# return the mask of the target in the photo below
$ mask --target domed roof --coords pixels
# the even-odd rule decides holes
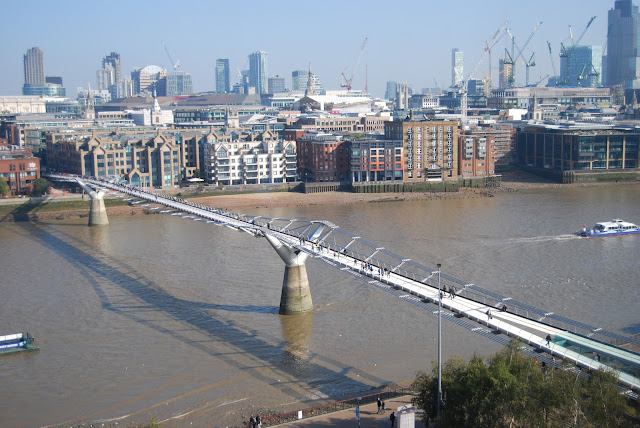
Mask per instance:
[[[163,72],[167,73],[166,72],[166,70],[161,67],[154,65],[147,65],[149,66],[145,66],[141,71],[142,72],[144,72],[148,74],[157,74]]]

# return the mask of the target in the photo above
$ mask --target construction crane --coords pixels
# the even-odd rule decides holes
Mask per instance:
[[[489,97],[490,95],[490,89],[488,84],[489,80],[489,77],[484,72],[484,77],[483,81],[485,82],[485,88],[486,96]],[[507,68],[504,68],[496,74],[499,77],[506,72],[507,72]],[[521,65],[525,63],[522,60],[517,63],[517,65]]]
[[[169,59],[174,71],[178,71],[177,70],[180,66],[179,61],[178,59],[175,63],[174,61],[170,54],[170,53],[165,43],[163,42],[162,44]]]
[[[570,61],[573,54],[575,50],[584,36],[586,32],[591,25],[594,20],[595,20],[596,16],[592,16],[584,29],[577,39],[574,42],[573,36],[573,32],[571,26],[569,26],[570,38],[573,44],[567,49],[562,42],[561,45],[560,58],[566,58],[566,70],[564,74],[565,77],[562,83],[568,85],[569,73],[571,65]]]
[[[503,37],[504,33],[504,28],[501,27],[494,35],[492,45],[490,46],[488,41],[485,41],[485,50],[488,54],[489,68],[489,75],[488,80],[489,84],[488,89],[490,92],[492,81],[492,62],[491,53],[492,49],[499,40]],[[509,23],[506,20],[502,27],[506,27]]]
[[[343,70],[341,74],[344,81],[341,85],[341,87],[345,87],[350,92],[352,88],[352,82],[360,62],[360,60],[366,46],[369,37],[366,37],[363,42],[355,64],[352,71],[350,78],[347,78]],[[346,67],[345,70],[346,72]]]
[[[508,61],[505,57],[505,63],[510,63],[512,66],[512,72],[509,77],[510,81],[509,84],[512,88],[515,83],[515,65],[518,60],[523,54],[524,50],[527,46],[539,28],[542,22],[538,22],[525,42],[521,49],[515,41],[515,39],[509,29],[507,29],[507,32],[512,41],[512,46],[518,50],[517,55],[512,54],[508,55],[509,59]],[[532,57],[529,62],[525,62],[526,72],[526,85],[528,85],[529,67],[535,66],[535,62],[532,55]]]
[[[489,51],[485,49],[477,62],[471,72],[466,79],[463,80],[460,90],[461,98],[461,122],[463,126],[467,123],[468,100],[468,85],[469,81],[477,70],[483,61],[485,56]],[[498,31],[494,35],[490,43],[484,45],[488,46],[493,47],[497,42],[508,25],[508,21],[505,21]],[[454,71],[456,70],[454,67]]]
[[[552,64],[553,74],[555,76],[557,76],[556,68],[555,63],[553,58],[552,49],[551,45],[549,41],[547,41],[548,49],[550,58],[551,66]]]
[[[538,80],[537,82],[532,85],[532,86],[536,87],[543,81],[547,78],[550,77],[548,74]]]
[[[536,65],[535,60],[535,51],[531,56],[528,61],[525,62],[526,72],[525,86],[529,87],[529,77],[530,67],[532,67]]]

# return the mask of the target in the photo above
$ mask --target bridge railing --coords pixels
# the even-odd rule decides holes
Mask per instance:
[[[55,178],[67,181],[86,180],[88,184],[98,187],[105,187],[153,202],[157,202],[178,210],[185,210],[195,215],[202,215],[195,211],[187,209],[184,205],[216,214],[218,220],[228,218],[233,227],[251,227],[272,230],[296,238],[314,242],[326,250],[346,255],[375,268],[433,287],[437,287],[436,269],[404,257],[328,222],[277,218],[239,214],[211,207],[181,198],[120,183],[112,183],[106,180],[69,175],[59,176]],[[640,339],[632,337],[628,337],[564,317],[481,287],[441,272],[440,277],[442,287],[455,287],[456,293],[484,305],[500,308],[506,304],[509,312],[537,321],[543,321],[549,325],[617,345],[626,343],[640,346]],[[312,238],[318,227],[324,228],[319,238]]]

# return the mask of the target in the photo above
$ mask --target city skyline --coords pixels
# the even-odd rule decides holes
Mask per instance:
[[[364,90],[366,68],[369,93],[382,98],[387,80],[405,82],[416,90],[432,86],[448,87],[451,79],[451,49],[457,48],[464,53],[465,79],[484,51],[484,44],[507,19],[517,42],[523,44],[538,21],[544,22],[522,56],[535,52],[537,65],[531,69],[531,83],[553,73],[546,42],[551,41],[555,66],[559,66],[560,42],[569,43],[569,24],[576,39],[592,16],[597,17],[579,44],[605,46],[608,10],[614,7],[614,1],[543,1],[536,4],[520,4],[500,0],[482,8],[461,0],[435,5],[426,2],[406,2],[394,14],[384,13],[389,4],[376,1],[343,3],[330,1],[319,8],[287,1],[267,5],[259,2],[241,10],[218,3],[191,1],[176,9],[169,2],[159,1],[151,9],[148,2],[128,3],[117,1],[108,4],[115,17],[96,25],[96,17],[105,10],[103,5],[71,1],[54,5],[39,0],[28,15],[22,3],[6,4],[7,16],[28,16],[30,30],[26,32],[13,20],[1,28],[6,40],[17,40],[2,46],[4,62],[3,77],[0,81],[0,95],[19,95],[24,81],[23,58],[28,48],[39,47],[44,52],[47,74],[62,76],[68,94],[74,98],[77,88],[95,84],[95,77],[103,58],[114,51],[121,55],[123,79],[135,67],[155,65],[172,70],[163,42],[181,64],[180,70],[191,73],[195,92],[215,91],[215,63],[218,58],[230,58],[231,86],[236,82],[236,70],[249,70],[248,54],[261,50],[269,54],[269,76],[285,76],[287,88],[291,89],[291,71],[308,68],[309,61],[326,89],[340,89],[343,71],[347,77],[352,73],[364,38],[368,40],[353,81],[353,90]],[[497,86],[497,63],[508,44],[506,35],[495,46],[492,53],[493,87]],[[489,72],[486,58],[472,77],[481,78]],[[524,85],[524,65],[517,67],[517,84]],[[115,14],[119,9],[127,7],[127,14]],[[57,22],[56,31],[51,31],[50,22]],[[163,28],[178,28],[182,31],[162,31]],[[169,18],[173,20],[173,26],[166,25]]]

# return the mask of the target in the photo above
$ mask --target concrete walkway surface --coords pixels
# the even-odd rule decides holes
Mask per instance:
[[[283,424],[276,426],[283,427],[292,427],[311,428],[318,427],[357,428],[359,425],[361,428],[380,427],[391,427],[391,423],[389,417],[392,412],[398,413],[397,409],[402,406],[411,405],[411,400],[412,396],[401,396],[385,401],[386,410],[384,414],[377,414],[377,404],[375,403],[360,406],[360,424],[356,421],[355,412],[355,408],[308,418],[307,420],[303,415],[303,419]],[[422,411],[420,410],[416,415],[415,427],[423,427],[422,419]],[[398,425],[398,420],[396,419],[396,428]]]

